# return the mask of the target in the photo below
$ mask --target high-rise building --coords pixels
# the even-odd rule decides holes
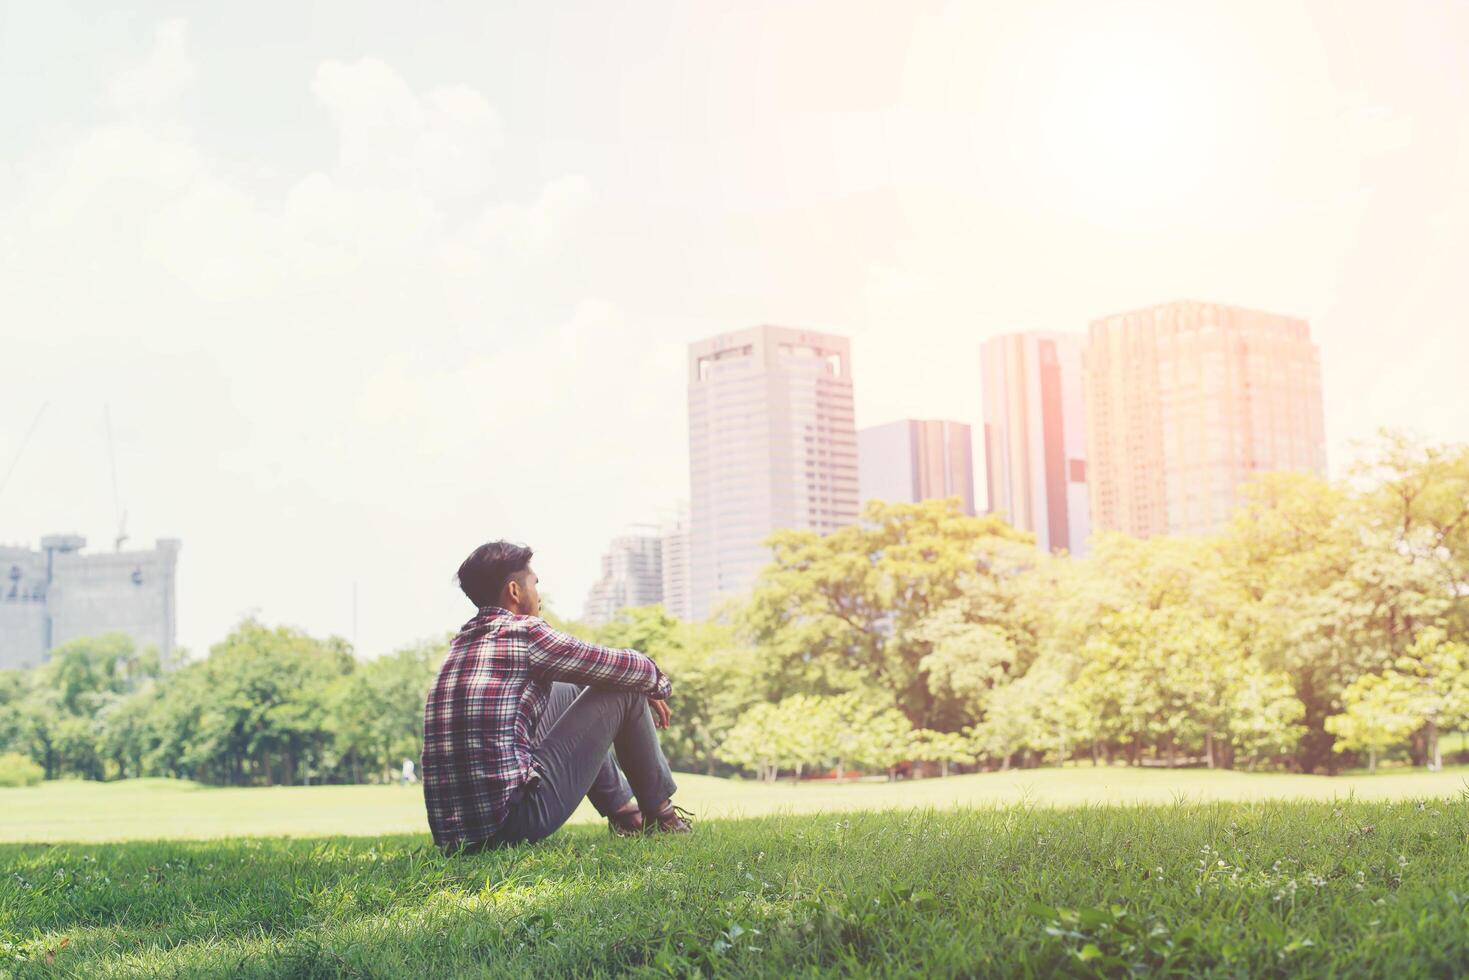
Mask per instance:
[[[975,513],[971,426],[955,421],[905,419],[862,429],[857,432],[860,499],[913,503],[928,499],[959,497],[965,514]]]
[[[1298,470],[1326,475],[1320,356],[1303,319],[1216,304],[1178,301],[1092,321],[1085,356],[1085,370],[1093,525],[1138,536],[1208,532],[1221,527],[1236,506],[1239,486],[1263,471]]]
[[[1082,381],[1082,342],[1079,336],[1064,333],[1029,331],[996,336],[981,346],[981,379],[984,427],[984,457],[989,511],[1003,516],[1013,527],[1034,533],[1042,551],[1085,555],[1091,528],[1088,503],[1087,440]]]
[[[858,514],[858,478],[849,341],[842,336],[773,326],[761,326],[692,343],[689,350],[689,391],[691,523],[691,607],[694,618],[708,617],[722,598],[746,592],[771,556],[763,541],[777,529],[807,529],[824,533],[856,521]]]
[[[582,617],[584,622],[597,625],[611,621],[621,609],[659,603],[663,600],[661,542],[658,528],[634,527],[630,533],[614,538],[601,560],[601,575],[590,589]]]
[[[663,606],[670,615],[683,620],[692,620],[690,584],[690,534],[688,505],[685,500],[663,522],[661,532]]]
[[[176,566],[181,543],[174,539],[161,539],[152,551],[125,551],[84,554],[85,539],[74,534],[43,537],[40,550],[0,546],[0,669],[34,667],[44,662],[52,649],[74,639],[116,632],[130,636],[139,651],[155,648],[166,666],[172,663],[176,644]]]

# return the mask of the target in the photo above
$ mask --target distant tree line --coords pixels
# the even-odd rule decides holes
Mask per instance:
[[[55,649],[47,664],[29,671],[0,672],[0,748],[28,755],[49,777],[76,776],[92,779],[167,775],[226,786],[379,781],[389,779],[404,757],[419,757],[424,695],[444,648],[428,644],[367,661],[356,660],[341,639],[319,640],[291,628],[268,628],[249,618],[212,649],[208,658],[165,673],[153,651],[138,654],[129,638],[115,634],[70,642]]]
[[[675,680],[673,723],[662,740],[676,768],[713,773],[792,774],[1005,768],[1068,761],[1330,771],[1392,755],[1429,768],[1443,764],[1443,734],[1469,728],[1469,446],[1421,446],[1386,433],[1370,458],[1339,484],[1300,474],[1268,474],[1245,489],[1245,503],[1219,535],[1145,540],[1098,534],[1086,559],[1047,556],[996,516],[966,517],[954,501],[868,505],[860,523],[826,535],[782,531],[771,538],[773,557],[750,596],[709,622],[682,623],[657,606],[631,609],[597,629],[556,622],[600,642],[651,654]],[[0,672],[0,748],[56,777],[111,778],[158,775],[237,785],[391,780],[402,759],[419,757],[423,698],[447,647],[438,641],[363,661],[339,638],[321,639],[251,620],[242,623],[203,658],[171,672],[119,635],[74,641],[34,671]]]
[[[1328,771],[1398,752],[1414,765],[1441,766],[1443,733],[1469,727],[1469,446],[1422,446],[1400,435],[1385,432],[1369,457],[1338,484],[1303,474],[1269,474],[1243,489],[1246,499],[1221,534],[1139,540],[1115,534],[1097,535],[1085,560],[1047,556],[996,517],[964,517],[955,502],[867,506],[861,523],[824,536],[794,530],[773,536],[774,556],[750,600],[730,613],[754,653],[763,701],[849,696],[902,713],[916,742],[907,755],[997,768],[1072,760]],[[756,773],[764,766],[832,765],[842,754],[826,739],[750,754],[746,739],[736,737],[725,756]],[[770,728],[784,734],[808,716],[816,728],[831,726],[820,711],[797,710]]]

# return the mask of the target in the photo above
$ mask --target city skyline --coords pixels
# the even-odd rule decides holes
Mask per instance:
[[[1091,320],[1087,333],[1029,330],[989,338],[980,346],[983,453],[975,459],[969,425],[945,420],[901,419],[855,430],[858,500],[906,503],[957,496],[965,513],[974,515],[974,479],[982,472],[991,512],[1033,535],[1042,551],[1086,557],[1093,527],[1144,537],[1221,531],[1239,503],[1239,486],[1265,472],[1296,471],[1326,476],[1320,355],[1305,320],[1217,303],[1173,301]],[[775,473],[790,450],[770,439],[750,436],[790,427],[776,407],[789,403],[787,386],[751,369],[798,345],[818,359],[831,357],[835,377],[849,372],[849,346],[845,337],[762,325],[690,344],[691,483],[702,496],[729,478],[709,469],[709,457],[726,441],[736,449],[719,464],[729,471]],[[582,618],[592,626],[605,622],[620,608],[653,602],[610,602],[612,556],[629,538],[614,539]],[[662,591],[676,597],[667,611],[681,618],[703,618],[713,609],[706,597],[685,600],[686,572],[661,570]],[[685,554],[697,539],[709,553],[711,529],[693,533],[685,510],[647,539]],[[735,510],[706,504],[704,516],[727,510],[742,524],[769,505],[753,507],[748,493],[740,493]],[[738,368],[722,399],[698,389]],[[735,424],[708,427],[705,416],[722,412]],[[769,530],[802,529],[793,516],[784,524],[768,519]],[[823,534],[841,525],[835,516],[809,528]],[[1088,472],[1088,441],[1099,447],[1097,466]],[[742,566],[740,574],[747,585],[754,574]],[[766,554],[746,539],[739,547]],[[626,573],[614,587],[627,591]]]
[[[1298,467],[1325,475],[1324,443],[1319,407],[1321,393],[1320,356],[1304,320],[1216,303],[1170,301],[1127,313],[1095,318],[1088,325],[1088,332],[1027,330],[997,335],[979,344],[984,427],[981,451],[950,460],[956,439],[971,439],[968,424],[938,420],[899,419],[859,429],[852,425],[851,460],[856,475],[851,482],[860,488],[835,511],[827,511],[810,528],[824,533],[851,522],[870,495],[859,489],[867,483],[913,482],[913,492],[895,494],[890,499],[912,502],[937,496],[959,495],[969,513],[980,511],[974,504],[976,485],[986,486],[988,506],[1018,528],[1034,532],[1042,550],[1064,550],[1084,558],[1090,530],[1122,530],[1135,535],[1194,533],[1217,528],[1223,521],[1216,515],[1202,524],[1144,529],[1105,516],[1098,524],[1087,491],[1086,437],[1095,435],[1092,417],[1077,401],[1081,395],[1080,360],[1093,342],[1105,349],[1107,326],[1182,308],[1184,315],[1173,314],[1172,320],[1184,319],[1193,328],[1216,322],[1207,314],[1201,319],[1197,310],[1219,310],[1233,328],[1241,318],[1248,327],[1285,329],[1304,339],[1312,371],[1310,391],[1317,407],[1313,421],[1303,422],[1316,439],[1301,452],[1320,465],[1292,467],[1296,447],[1292,444],[1281,465],[1244,466],[1245,473]],[[630,524],[600,553],[601,575],[592,583],[577,617],[591,626],[606,622],[621,608],[664,601],[665,592],[675,596],[674,616],[702,619],[718,606],[710,597],[731,598],[743,593],[740,587],[698,591],[694,586],[697,560],[691,508],[679,503],[660,524]],[[783,355],[787,350],[807,349],[818,362],[831,357],[835,374],[846,381],[841,409],[855,419],[858,402],[851,391],[850,339],[840,334],[769,325],[726,332],[689,344],[690,411],[703,411],[706,401],[694,398],[695,381],[707,379],[711,372],[731,365],[717,363],[735,354],[742,361],[760,347],[762,360]],[[1003,457],[1011,437],[992,430],[1004,411],[1016,412],[1015,404],[1035,416],[1030,422],[1010,423],[1032,445],[1028,452],[1035,455],[1036,473],[1006,478],[1010,466]],[[892,438],[874,439],[901,429],[918,428],[901,447],[903,456],[913,455],[911,470],[878,478],[863,472],[861,447],[865,444],[889,455],[896,444]],[[1079,484],[1083,489],[1062,492],[1059,523],[1056,512],[1044,517],[1048,499],[1046,450],[1054,435],[1047,430],[1053,420],[1066,442],[1065,454],[1080,452],[1078,457],[1061,459],[1062,485]],[[748,586],[762,563],[765,549],[752,537],[736,576]],[[967,464],[970,482],[969,491],[941,494],[919,491],[930,482],[962,480],[959,468]],[[1003,495],[1015,493],[1031,496],[1031,502],[1012,515],[996,503],[996,489]],[[663,549],[671,543],[680,558],[671,572],[662,565]],[[768,531],[804,526],[793,518],[783,523],[772,518]],[[1257,384],[1268,379],[1257,364],[1260,350],[1249,361]],[[1083,438],[1073,448],[1078,410],[1083,420]],[[1217,495],[1230,497],[1224,513],[1234,506],[1233,483],[1227,494],[1221,487]],[[790,453],[784,450],[766,460],[771,466]],[[1046,370],[1052,371],[1052,392],[1046,394]],[[1283,349],[1279,341],[1272,341],[1269,353],[1276,355]],[[652,553],[652,571],[638,566]],[[829,344],[829,353],[805,344]],[[1031,390],[1015,395],[1016,383]],[[0,548],[19,553],[20,549],[7,545]],[[1007,488],[1006,479],[1022,480]],[[1089,393],[1096,386],[1088,375]],[[631,541],[653,548],[633,547]],[[556,611],[570,616],[565,606]],[[691,423],[688,438],[695,440]],[[940,457],[930,459],[936,447]],[[1059,527],[1060,543],[1054,542]]]
[[[0,468],[0,540],[29,546],[55,530],[110,542],[125,509],[135,539],[180,538],[178,640],[199,657],[244,615],[350,637],[356,592],[360,649],[373,655],[452,628],[468,616],[451,574],[474,543],[497,536],[529,542],[553,609],[574,614],[617,530],[685,494],[684,363],[690,340],[769,321],[849,335],[861,427],[907,417],[959,420],[981,432],[974,351],[985,339],[1018,329],[1083,330],[1090,319],[1175,298],[1220,302],[1307,319],[1322,353],[1328,464],[1337,477],[1379,426],[1407,427],[1435,440],[1469,441],[1469,400],[1457,397],[1469,352],[1458,283],[1469,249],[1469,47],[1469,8],[1422,4],[1383,13],[1355,4],[916,4],[854,12],[843,4],[506,8],[447,2],[431,24],[374,4],[189,8],[145,1],[109,18],[60,4],[26,8],[1,33],[0,138]],[[849,41],[812,66],[832,22],[844,23]],[[117,452],[114,495],[104,423],[109,407]]]
[[[984,427],[982,455],[990,511],[1001,515],[1014,527],[1034,533],[1042,551],[1086,555],[1091,528],[1091,508],[1088,494],[1086,408],[1082,380],[1083,336],[1063,332],[1025,331],[988,339],[980,349]]]

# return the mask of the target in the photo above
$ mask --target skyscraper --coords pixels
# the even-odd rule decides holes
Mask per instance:
[[[1320,357],[1305,320],[1218,304],[1178,301],[1092,321],[1084,358],[1094,525],[1139,536],[1212,531],[1223,525],[1236,505],[1238,486],[1264,470],[1299,470],[1326,475]]]
[[[928,499],[960,497],[966,515],[975,513],[971,426],[954,421],[905,419],[859,430],[857,434],[860,498],[863,503],[871,499],[912,503]]]
[[[663,522],[661,531],[663,604],[667,612],[674,617],[685,620],[692,619],[689,558],[690,554],[689,508],[685,500]]]
[[[1063,550],[1079,556],[1086,553],[1090,529],[1087,478],[1087,436],[1083,402],[1081,338],[1071,334],[1033,331],[1008,334],[989,339],[981,346],[981,363],[986,481],[990,511],[1004,517],[1014,527],[1035,533],[1038,547],[1047,552]]]
[[[761,326],[692,343],[689,350],[689,405],[691,518],[690,591],[693,617],[706,618],[722,598],[747,591],[770,556],[763,539],[778,529],[808,529],[825,533],[858,519],[858,479],[849,342],[842,336],[773,326]]]
[[[583,612],[583,621],[596,626],[611,621],[620,609],[659,603],[663,600],[661,544],[660,536],[655,528],[635,527],[628,534],[614,538],[601,560],[601,575],[591,588]]]

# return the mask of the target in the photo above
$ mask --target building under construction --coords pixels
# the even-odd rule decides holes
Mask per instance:
[[[153,550],[83,553],[86,539],[75,535],[55,535],[42,538],[40,550],[0,546],[0,669],[33,667],[44,663],[53,648],[74,639],[116,632],[130,636],[139,650],[155,648],[166,666],[173,660],[176,639],[176,566],[181,543],[175,539],[160,539]]]

